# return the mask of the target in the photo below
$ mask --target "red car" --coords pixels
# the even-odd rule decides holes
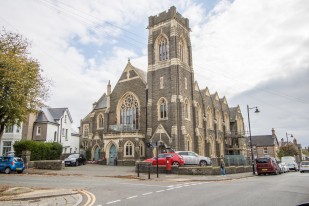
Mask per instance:
[[[171,164],[176,166],[180,166],[184,165],[184,160],[181,156],[176,153],[163,153],[158,155],[158,165],[166,165],[166,157],[171,157]],[[157,158],[155,157],[147,159],[143,162],[151,162],[153,166],[154,165],[157,165]]]

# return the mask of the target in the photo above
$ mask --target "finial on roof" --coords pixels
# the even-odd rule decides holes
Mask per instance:
[[[108,85],[110,85],[110,79],[108,82]]]

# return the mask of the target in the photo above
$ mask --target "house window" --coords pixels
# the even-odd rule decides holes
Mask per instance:
[[[162,77],[160,77],[160,89],[163,89],[164,87],[164,81],[163,83],[164,78]]]
[[[10,141],[3,141],[3,151],[4,152],[1,154],[5,156],[8,152],[12,150],[11,147],[12,149],[12,142]]]
[[[131,94],[127,94],[129,95],[126,95],[121,104],[120,109],[120,122],[121,126],[127,130],[134,130],[139,129],[139,104],[136,98]]]
[[[65,130],[66,129],[62,128],[62,137],[65,137]]]
[[[125,148],[125,156],[133,156],[133,143],[129,141],[129,142],[126,143]]]
[[[263,153],[266,154],[268,154],[267,147],[264,147],[263,149]]]
[[[165,37],[161,36],[158,43],[159,45],[158,44],[159,54],[159,60],[161,61],[169,59],[169,48],[167,39]]]
[[[64,123],[67,123],[67,115],[65,115],[64,119]]]
[[[65,141],[68,141],[68,129],[66,129],[65,132]]]
[[[54,135],[54,142],[58,141],[57,140],[57,132],[55,130]]]
[[[36,135],[41,135],[41,127],[39,125],[37,128]]]
[[[13,126],[8,126],[6,127],[5,128],[5,133],[13,133]]]
[[[16,128],[16,133],[19,133],[20,131],[20,127],[18,125]]]
[[[158,103],[159,109],[158,107],[159,111],[159,119],[167,119],[167,102],[165,98],[161,98],[159,101],[159,105]]]

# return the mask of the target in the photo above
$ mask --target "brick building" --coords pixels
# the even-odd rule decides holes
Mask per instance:
[[[115,87],[112,90],[109,82],[106,91],[98,101],[93,104],[93,109],[86,117],[81,120],[80,131],[82,148],[91,150],[91,158],[95,160],[106,158],[108,165],[113,165],[116,157],[121,165],[133,164],[138,160],[142,160],[148,157],[152,157],[156,149],[161,150],[169,148],[176,150],[189,150],[212,158],[213,162],[227,154],[246,155],[247,145],[245,139],[243,118],[239,106],[230,108],[225,97],[220,98],[217,92],[211,94],[208,88],[200,89],[198,84],[195,80],[192,61],[189,20],[177,13],[175,7],[171,7],[167,12],[163,12],[158,15],[149,17],[148,58],[148,66],[147,73],[133,66],[129,60]],[[159,147],[153,147],[156,143]]]

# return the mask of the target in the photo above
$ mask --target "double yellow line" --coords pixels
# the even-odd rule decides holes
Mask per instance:
[[[83,194],[87,197],[87,202],[83,205],[86,206],[93,206],[96,200],[96,198],[91,192],[84,190],[79,190],[79,192]]]

